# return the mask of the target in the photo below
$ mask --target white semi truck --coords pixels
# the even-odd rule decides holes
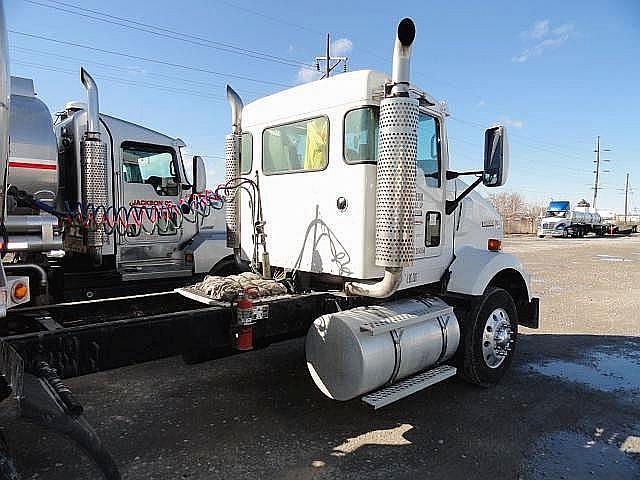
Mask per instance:
[[[228,89],[233,128],[226,145],[226,186],[250,182],[255,190],[230,189],[226,203],[229,246],[241,257],[281,278],[289,278],[296,290],[332,291],[337,296],[377,299],[374,306],[346,309],[319,317],[312,325],[306,339],[307,364],[312,378],[325,395],[342,401],[364,394],[366,402],[379,406],[457,373],[472,382],[484,385],[496,383],[510,365],[519,324],[537,326],[537,299],[532,298],[528,276],[518,258],[501,251],[502,221],[495,209],[479,195],[469,195],[475,186],[498,187],[506,182],[509,152],[506,131],[502,125],[486,129],[484,168],[469,187],[456,178],[463,174],[450,170],[445,107],[410,82],[410,57],[416,29],[409,18],[398,25],[391,75],[367,70],[348,73],[299,86],[255,101],[245,107],[232,89]],[[255,204],[261,205],[261,231],[256,230]],[[418,374],[398,386],[398,380]]]
[[[171,292],[14,308],[0,324],[0,393],[19,396],[22,414],[72,438],[92,456],[108,479],[119,479],[118,466],[81,415],[83,409],[60,380],[180,353],[190,363],[266,346],[285,339],[306,336],[307,365],[311,378],[323,394],[338,401],[358,397],[376,409],[457,374],[471,383],[489,387],[502,379],[513,359],[519,326],[538,328],[539,303],[530,290],[529,277],[518,258],[502,251],[502,220],[490,203],[472,190],[477,186],[498,187],[507,181],[509,154],[506,130],[499,125],[485,131],[484,169],[474,172],[451,171],[446,128],[447,108],[410,82],[411,52],[416,32],[412,19],[404,18],[397,27],[391,75],[367,70],[344,74],[292,88],[245,105],[230,87],[227,93],[232,112],[232,131],[226,138],[226,181],[219,191],[223,195],[226,212],[226,244],[233,253],[224,263],[227,270],[251,268],[240,276],[208,276],[203,282]],[[71,105],[55,129],[63,154],[80,174],[64,184],[85,215],[69,229],[75,247],[88,268],[110,261],[124,273],[161,276],[174,269],[183,272],[188,252],[158,236],[146,244],[117,233],[109,243],[108,211],[89,208],[88,203],[119,206],[169,197],[176,200],[191,189],[182,185],[184,170],[179,159],[179,141],[98,113],[95,85],[84,72],[83,79],[89,93],[88,109]],[[167,175],[146,183],[126,181],[140,174],[126,165],[147,166],[138,159],[164,155]],[[81,142],[87,142],[111,159],[97,177],[81,173],[100,164]],[[62,207],[50,208],[45,200],[16,192],[11,197],[59,215]],[[92,200],[82,182],[97,180],[93,190],[104,197]],[[196,160],[194,183],[200,185],[201,170]],[[457,178],[463,175],[476,176],[469,186]],[[60,167],[58,158],[45,162]],[[133,220],[133,231],[142,228]]]
[[[545,215],[540,221],[537,232],[538,236],[543,239],[545,236],[564,237],[583,237],[589,233],[594,233],[599,236],[601,236],[609,232],[611,225],[603,220],[599,213],[590,210],[588,206],[576,206],[572,208],[569,201],[551,201],[547,207]]]

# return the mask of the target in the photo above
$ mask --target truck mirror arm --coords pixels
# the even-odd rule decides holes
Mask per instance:
[[[453,201],[447,200],[446,202],[445,211],[448,216],[455,211],[461,201],[482,182],[482,177],[479,177],[465,190]],[[447,172],[447,179],[449,175],[449,172]]]
[[[450,180],[460,177],[458,176],[473,175],[481,175],[485,172],[481,171],[475,171],[459,172],[448,170],[446,172],[446,180]]]

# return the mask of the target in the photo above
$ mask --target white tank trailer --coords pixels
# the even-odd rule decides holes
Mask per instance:
[[[602,219],[599,213],[590,210],[590,206],[575,206],[573,209],[569,201],[551,201],[548,206],[544,217],[540,222],[537,233],[540,238],[547,236],[564,237],[582,237],[589,233],[594,233],[597,235],[603,235],[607,233],[608,225]]]

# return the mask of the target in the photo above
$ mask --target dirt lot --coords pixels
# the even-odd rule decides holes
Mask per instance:
[[[498,387],[484,391],[452,379],[374,413],[357,400],[339,404],[322,397],[306,374],[302,340],[296,340],[245,355],[188,367],[176,358],[75,379],[68,382],[86,406],[86,416],[103,437],[127,479],[310,479],[443,479],[640,478],[640,234],[632,238],[539,239],[531,237],[508,237],[504,249],[518,255],[531,273],[533,290],[542,298],[542,329],[522,331],[513,367]],[[70,442],[18,419],[6,408],[0,417],[23,478],[58,479],[99,478],[81,453]]]

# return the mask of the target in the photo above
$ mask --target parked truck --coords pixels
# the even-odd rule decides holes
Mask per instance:
[[[593,233],[599,236],[608,233],[610,225],[602,219],[599,213],[590,210],[589,206],[572,208],[570,201],[551,201],[547,207],[545,215],[540,221],[537,233],[540,238],[547,236],[565,237],[583,237],[589,233]]]
[[[205,167],[201,157],[193,157],[191,172],[186,169],[181,156],[184,142],[127,121],[99,113],[98,86],[86,70],[81,69],[80,78],[87,91],[87,103],[69,101],[58,115],[54,125],[48,107],[37,97],[32,79],[11,77],[10,149],[7,175],[5,268],[8,272],[30,277],[30,287],[22,300],[40,304],[113,296],[119,292],[140,293],[172,288],[182,282],[192,282],[200,274],[222,272],[229,251],[224,244],[222,200],[207,192]]]
[[[485,131],[484,168],[470,173],[450,169],[445,106],[410,82],[410,59],[416,31],[412,19],[404,18],[397,27],[391,75],[367,70],[342,74],[282,91],[244,106],[239,96],[228,86],[232,128],[225,145],[226,179],[217,192],[225,206],[227,244],[236,270],[251,270],[232,276],[207,276],[203,281],[169,292],[14,308],[0,324],[0,371],[6,397],[12,392],[20,398],[20,413],[72,438],[96,461],[108,479],[120,478],[117,465],[82,416],[82,407],[60,379],[178,354],[191,363],[262,347],[285,339],[306,336],[306,359],[310,377],[324,395],[339,401],[359,398],[377,409],[454,375],[485,388],[495,384],[506,374],[515,351],[519,326],[538,328],[539,305],[529,286],[529,276],[516,256],[502,252],[502,221],[494,207],[472,189],[481,184],[491,188],[506,183],[510,155],[505,127],[495,125]],[[175,140],[102,116],[96,119],[91,94],[95,86],[84,76],[91,98],[87,109],[68,112],[55,131],[72,146],[65,154],[83,158],[78,140],[100,130],[106,148],[118,161],[110,167],[121,174],[101,176],[116,194],[103,202],[131,202],[142,197],[140,181],[133,188],[120,177],[138,174],[122,168],[129,157],[141,159],[140,151],[180,158]],[[96,242],[81,222],[75,225],[79,250],[93,266],[115,253],[115,265],[131,266],[129,255],[117,256],[119,247],[134,255],[141,250],[160,248],[168,264],[182,271],[184,264],[160,237],[150,244]],[[163,198],[184,195],[182,165],[174,163],[180,181],[163,178],[148,186]],[[128,134],[130,128],[140,133],[130,147]],[[459,179],[463,174],[475,177],[469,185]]]

